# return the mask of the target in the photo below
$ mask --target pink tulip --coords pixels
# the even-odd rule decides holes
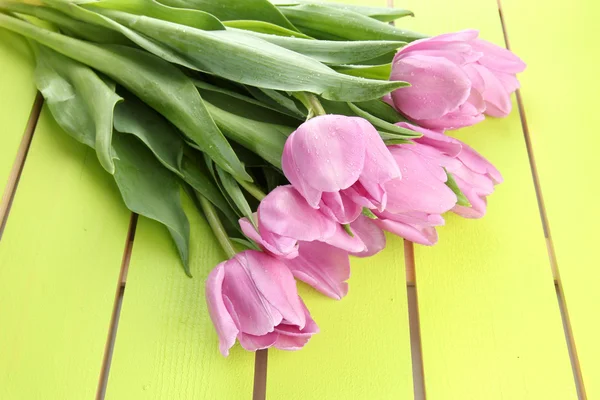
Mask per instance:
[[[444,220],[440,215],[454,208],[458,199],[453,191],[446,185],[447,175],[444,168],[453,163],[460,164],[454,158],[461,152],[462,148],[459,142],[440,133],[403,123],[397,125],[423,133],[423,137],[414,140],[414,144],[396,145],[390,146],[390,150],[402,173],[402,179],[391,180],[384,185],[388,196],[387,206],[384,211],[373,211],[378,218],[374,223],[380,228],[417,243],[428,245],[434,245],[437,241],[436,226],[444,225]]]
[[[412,86],[398,89],[391,94],[394,106],[401,112],[424,127],[436,129],[453,129],[475,124],[483,120],[485,114],[496,117],[506,117],[511,111],[511,94],[520,87],[515,75],[525,69],[524,62],[510,51],[478,38],[478,30],[468,30],[415,41],[401,49],[394,58],[390,79],[408,81]]]
[[[367,121],[361,118],[336,115],[326,115],[313,118],[302,124],[286,141],[282,158],[282,165],[285,176],[307,201],[310,206],[316,209],[320,208],[323,213],[343,224],[352,222],[359,216],[363,207],[384,209],[386,201],[385,183],[400,176],[400,171],[375,128]]]
[[[429,214],[421,212],[411,212],[395,214],[384,212],[378,214],[378,218],[375,222],[380,228],[410,241],[420,244],[431,246],[437,243],[438,237],[435,227],[444,225],[445,221],[439,214]]]
[[[499,171],[486,159],[466,144],[456,139],[447,136],[442,133],[402,122],[397,125],[422,133],[422,137],[414,140],[417,145],[411,148],[432,160],[452,174],[459,188],[471,205],[471,207],[457,205],[451,210],[465,218],[479,218],[485,216],[487,201],[485,197],[493,193],[495,185],[501,183],[503,179]]]
[[[299,242],[299,257],[284,261],[296,278],[303,281],[324,294],[335,299],[340,299],[348,293],[348,285],[345,281],[350,278],[350,264],[348,252],[325,243],[315,241],[313,242]],[[363,250],[352,254],[361,257],[367,257],[376,254],[384,248],[386,240],[382,230],[371,220],[362,215],[350,225],[355,237],[366,245]]]
[[[487,160],[473,149],[462,142],[462,151],[456,158],[460,163],[451,165],[447,168],[449,172],[453,174],[456,183],[471,205],[471,207],[456,205],[452,211],[466,218],[480,218],[485,215],[487,206],[487,197],[493,193],[495,185],[503,182],[502,174]]]
[[[386,240],[385,235],[381,228],[374,222],[376,221],[360,215],[354,222],[350,224],[351,229],[354,235],[359,238],[363,242],[365,246],[364,250],[357,252],[353,252],[350,254],[359,257],[369,257],[375,255],[385,248],[386,244]]]
[[[350,275],[350,264],[348,252],[337,248],[322,242],[314,241],[316,242],[301,242],[299,246],[299,254],[296,258],[284,261],[296,278],[308,284],[329,297],[339,300],[347,294],[348,290],[348,285],[345,281],[349,279]]]
[[[226,357],[237,338],[244,349],[251,351],[272,347],[287,350],[295,350],[303,347],[318,330],[307,309],[298,295],[295,281],[291,272],[281,261],[267,254],[252,250],[248,250],[237,254],[231,259],[221,263],[210,273],[206,283],[206,298],[210,316],[219,337],[221,353]]]
[[[245,217],[239,220],[240,226],[245,235],[254,241],[267,251],[276,256],[291,259],[298,255],[298,241],[310,242],[315,241],[320,241],[350,252],[360,252],[365,250],[365,245],[360,238],[350,236],[341,225],[317,209],[311,208],[301,194],[290,185],[278,187],[271,192],[261,201],[255,218],[258,222],[258,232]]]

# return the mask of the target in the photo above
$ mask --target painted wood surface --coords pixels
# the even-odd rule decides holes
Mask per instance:
[[[56,124],[48,111],[43,109],[0,246],[0,399],[92,399],[96,391],[128,226],[129,214],[122,205],[115,185],[97,162],[93,151],[71,139]]]
[[[27,44],[26,40],[17,35],[4,30],[0,30],[0,122],[0,199],[2,196],[22,137],[31,111],[36,93],[36,89],[32,76],[34,68],[33,54]]]
[[[522,93],[528,128],[535,158],[552,241],[557,260],[558,278],[563,292],[585,388],[588,399],[600,399],[600,391],[600,294],[597,285],[600,280],[600,262],[595,252],[599,240],[600,215],[597,211],[600,188],[596,183],[595,170],[599,158],[600,138],[597,132],[600,121],[596,98],[600,90],[597,67],[600,56],[598,41],[600,37],[600,5],[594,1],[577,0],[565,5],[556,1],[545,3],[531,1],[501,0],[511,48],[527,60],[528,69],[522,76]]]
[[[478,221],[449,217],[436,248],[416,247],[416,274],[427,399],[576,399],[576,394],[519,117],[516,111],[506,120],[491,120],[457,135],[495,163],[507,180],[490,199],[488,216]],[[0,399],[92,399],[96,390],[129,219],[113,183],[97,163],[93,152],[67,137],[43,111],[0,247]],[[512,47],[530,66],[521,78],[526,111],[559,269],[559,281],[564,292],[589,400],[600,397],[600,326],[596,317],[600,296],[593,285],[599,281],[598,262],[590,257],[600,221],[592,208],[600,190],[588,181],[599,139],[594,130],[599,118],[592,108],[594,96],[600,89],[595,73],[597,24],[600,8],[588,1],[578,0],[575,8],[545,7],[534,1],[501,0]],[[108,385],[107,399],[249,399],[252,390],[253,356],[236,347],[228,359],[221,358],[204,303],[204,280],[210,269],[224,258],[202,218],[191,212],[193,279],[185,277],[167,231],[154,221],[139,219]],[[302,284],[300,290],[321,329],[304,351],[293,353],[270,350],[267,393],[269,399],[412,399],[412,381],[402,241],[391,239],[385,252],[371,259],[353,261],[349,296],[341,302],[330,301]],[[4,186],[34,99],[33,64],[24,40],[0,30],[0,122],[0,189]],[[418,18],[400,20],[398,25],[432,34],[472,27],[481,28],[483,38],[504,44],[496,0],[407,0],[395,6],[414,10]],[[585,137],[584,146],[568,146],[572,132]],[[385,5],[385,1],[354,0],[354,4]],[[572,209],[587,210],[584,217],[574,216]],[[556,122],[564,114],[569,115],[568,124]]]
[[[505,181],[489,199],[488,213],[482,220],[470,220],[449,216],[446,227],[440,230],[440,242],[433,248],[419,247],[415,248],[416,282],[420,317],[426,394],[429,400],[448,399],[512,399],[576,399],[576,393],[540,217],[523,134],[517,109],[507,119],[490,119],[472,128],[460,130],[455,136],[471,145],[494,163],[503,174]],[[433,34],[476,27],[480,29],[482,38],[503,46],[503,33],[496,0],[407,0],[401,4],[415,12],[416,19],[400,21],[399,25]]]
[[[107,400],[136,399],[236,399],[250,398],[252,389],[254,354],[245,352],[237,345],[228,358],[222,357],[218,350],[218,340],[208,315],[204,293],[205,279],[212,268],[225,258],[207,223],[188,200],[187,207],[192,232],[190,252],[192,278],[187,277],[183,271],[178,254],[165,227],[145,218],[139,220],[130,263],[116,342],[106,395]]]

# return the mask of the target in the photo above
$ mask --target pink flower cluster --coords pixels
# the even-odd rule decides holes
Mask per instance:
[[[277,187],[261,201],[253,221],[241,218],[240,226],[247,237],[255,241],[264,251],[247,250],[220,264],[212,271],[207,282],[207,298],[210,314],[219,336],[221,352],[226,356],[237,339],[244,348],[251,351],[271,347],[293,350],[303,347],[318,328],[298,294],[295,279],[301,280],[331,298],[340,299],[347,294],[350,271],[349,256],[367,257],[379,253],[386,245],[384,230],[424,246],[437,243],[436,227],[444,224],[443,214],[451,211],[468,218],[480,218],[486,213],[486,198],[502,180],[500,173],[488,161],[467,145],[444,134],[445,122],[452,121],[452,126],[462,126],[480,119],[473,111],[502,115],[510,110],[510,100],[502,99],[518,86],[508,75],[522,66],[505,53],[478,39],[472,30],[419,41],[404,48],[396,57],[392,77],[405,80],[420,74],[411,89],[400,89],[392,94],[393,103],[399,110],[428,128],[402,122],[396,124],[422,134],[410,144],[386,146],[375,128],[366,119],[336,115],[317,116],[302,124],[287,140],[282,157],[283,172],[291,185]],[[503,88],[502,96],[493,93],[496,80]],[[467,200],[458,205],[458,189]],[[442,88],[435,87],[437,81],[443,82]]]

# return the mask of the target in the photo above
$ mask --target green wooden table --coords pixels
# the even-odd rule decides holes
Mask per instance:
[[[388,249],[374,258],[353,260],[350,296],[337,303],[303,286],[301,292],[322,330],[302,352],[268,351],[267,399],[330,399],[539,400],[600,399],[600,264],[596,252],[600,237],[599,187],[596,178],[600,114],[595,108],[600,89],[597,71],[600,6],[591,0],[575,0],[568,3],[534,0],[496,0],[407,0],[396,6],[414,10],[418,18],[400,20],[402,26],[432,34],[479,27],[483,38],[509,47],[529,63],[512,116],[485,122],[456,135],[479,150],[501,170],[506,180],[490,199],[488,215],[483,220],[467,220],[449,216],[437,246],[427,249],[390,237]],[[122,204],[115,185],[98,164],[93,152],[62,132],[37,96],[32,78],[34,61],[24,40],[0,28],[0,220],[4,222],[0,244],[0,400],[73,399],[249,399],[253,393],[254,355],[235,347],[228,359],[221,357],[204,302],[204,280],[210,268],[224,257],[202,217],[192,218],[192,280],[182,273],[177,254],[165,228],[152,221],[132,216]],[[385,5],[385,0],[362,0],[362,4]]]

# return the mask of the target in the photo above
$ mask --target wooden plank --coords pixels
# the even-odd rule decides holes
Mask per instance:
[[[10,193],[3,195],[6,186],[13,166],[34,101],[36,93],[35,85],[32,78],[34,67],[33,55],[26,42],[22,37],[4,30],[0,29],[0,62],[2,69],[0,76],[0,189],[0,222],[8,204]],[[19,171],[18,165],[15,171]],[[16,180],[16,175],[12,181]]]
[[[267,398],[276,399],[403,399],[413,398],[413,387],[404,254],[402,240],[388,235],[388,247],[379,255],[366,259],[353,259],[351,265],[350,291],[347,297],[337,303],[300,283],[300,292],[321,330],[304,349],[296,353],[270,350],[267,386]],[[339,0],[344,3],[385,7],[388,2],[384,0],[371,1],[363,0]]]
[[[600,137],[596,132],[600,122],[595,99],[600,90],[600,82],[597,78],[597,64],[600,54],[598,45],[600,9],[599,3],[583,0],[575,1],[567,7],[556,7],[556,3],[543,4],[531,1],[502,0],[502,7],[511,48],[522,55],[528,63],[528,69],[522,77],[522,95],[548,221],[549,229],[557,261],[559,282],[566,302],[567,310],[584,384],[588,399],[600,399],[600,323],[597,317],[600,306],[600,292],[597,287],[600,277],[600,263],[595,254],[598,245],[600,216],[596,210],[600,193],[600,188],[596,183],[595,172],[600,144]],[[580,210],[586,212],[582,217],[573,212]]]
[[[207,275],[216,264],[225,258],[208,225],[188,201],[189,212],[192,233],[190,255],[193,278],[188,278],[184,273],[176,250],[166,229],[156,222],[140,217],[134,242],[113,358],[108,382],[106,399],[221,399],[235,399],[250,398],[252,390],[253,354],[245,352],[237,345],[228,358],[222,357],[218,351],[218,340],[208,315],[204,294],[204,286]]]
[[[321,330],[302,351],[294,353],[273,350],[269,351],[268,387],[267,398],[276,399],[401,399],[413,399],[413,388],[403,245],[402,240],[389,236],[387,249],[376,256],[364,259],[353,259],[349,294],[339,302],[329,299],[301,283],[300,292]]]
[[[88,399],[94,396],[99,377],[129,219],[129,213],[122,204],[115,185],[96,160],[94,151],[74,141],[56,125],[48,110],[43,109],[0,246],[0,361],[0,399]]]
[[[416,279],[421,327],[425,385],[428,399],[573,399],[577,398],[558,306],[523,135],[516,107],[510,118],[499,120],[490,119],[476,127],[461,130],[456,136],[468,143],[490,159],[503,173],[505,181],[491,198],[487,216],[481,220],[467,220],[452,216],[447,217],[447,227],[440,229],[440,243],[433,248],[416,247]],[[433,34],[469,28],[480,28],[483,38],[502,45],[503,38],[496,0],[407,0],[401,5],[415,11],[417,19],[401,21],[399,25]]]

